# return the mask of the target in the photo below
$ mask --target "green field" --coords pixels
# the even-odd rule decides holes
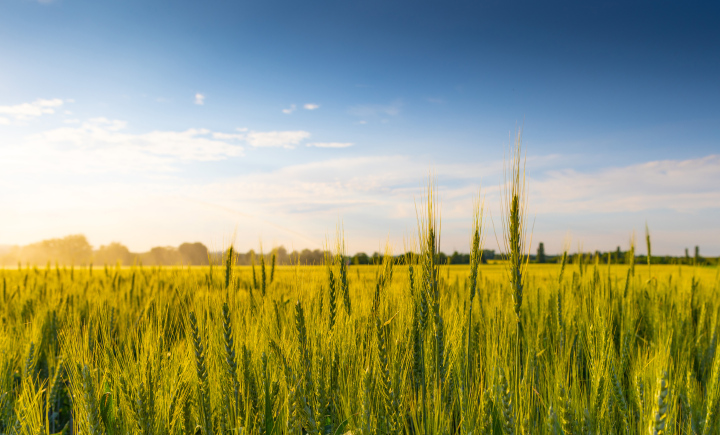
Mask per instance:
[[[0,433],[148,434],[415,433],[419,434],[560,433],[718,433],[720,357],[716,356],[719,308],[717,268],[682,266],[634,266],[634,276],[628,266],[599,264],[565,265],[560,282],[561,265],[530,265],[526,271],[519,347],[511,287],[506,265],[479,265],[475,297],[471,298],[470,266],[437,266],[421,255],[414,265],[344,266],[334,260],[330,266],[264,267],[251,267],[143,268],[37,268],[3,271],[0,348]]]

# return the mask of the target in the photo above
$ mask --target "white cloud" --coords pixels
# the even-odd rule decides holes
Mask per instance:
[[[211,200],[252,204],[250,208],[266,210],[269,215],[292,217],[301,215],[332,218],[337,215],[350,216],[355,213],[366,213],[378,218],[383,217],[414,216],[414,198],[419,196],[428,172],[428,165],[426,159],[399,155],[332,159],[283,167],[272,172],[249,174],[212,183],[213,195],[207,198]],[[502,170],[501,161],[489,165],[476,163],[440,164],[432,167],[441,184],[444,206],[458,200],[466,201],[468,210],[472,205],[472,198],[479,184],[479,174],[500,174]],[[456,217],[454,212],[448,212],[449,216]]]
[[[8,125],[10,124],[10,120],[9,119],[4,117],[0,117],[0,125]]]
[[[485,229],[488,249],[496,248],[490,213],[501,238],[498,180],[502,179],[502,161],[439,163],[429,165],[427,156],[390,155],[331,159],[287,166],[267,171],[244,172],[231,178],[216,177],[210,180],[157,178],[149,182],[96,181],[105,175],[102,164],[115,169],[122,165],[135,169],[140,165],[154,171],[175,167],[180,158],[161,153],[156,144],[166,140],[125,133],[121,123],[98,119],[95,123],[100,131],[84,134],[109,136],[88,149],[56,143],[44,149],[32,148],[32,142],[14,149],[25,154],[22,166],[0,146],[0,187],[6,208],[5,227],[14,230],[0,235],[15,244],[84,231],[96,245],[101,240],[120,240],[140,249],[198,239],[215,248],[238,227],[244,228],[236,242],[245,250],[256,246],[259,235],[270,243],[298,249],[320,247],[327,234],[332,235],[338,219],[342,219],[350,252],[378,250],[388,235],[397,252],[403,250],[403,236],[413,237],[416,230],[415,200],[420,202],[430,166],[438,181],[442,223],[442,250],[468,252],[472,207],[482,177],[488,221]],[[567,161],[556,157],[528,157],[529,221],[535,228],[532,250],[542,240],[549,252],[557,252],[567,229],[571,229],[588,250],[625,245],[629,232],[649,219],[654,249],[660,254],[699,244],[708,256],[720,249],[717,221],[720,215],[720,155],[700,159],[659,161],[583,172],[556,168],[569,166]],[[172,138],[186,136],[181,140],[221,142],[215,156],[229,155],[221,148],[243,140],[232,137],[223,143],[209,130],[187,130],[183,132],[163,132]],[[75,186],[49,182],[58,171],[77,172],[83,159],[99,173]],[[658,227],[662,213],[670,214],[674,224],[664,230]],[[113,144],[118,135],[128,135],[136,140]],[[22,190],[16,189],[19,174],[25,175]],[[631,223],[628,212],[637,217],[638,224]]]
[[[319,108],[320,106],[316,104],[309,103],[302,106],[307,110],[315,110]]]
[[[226,140],[244,140],[246,135],[241,133],[235,134],[224,133],[218,132],[212,133],[212,135],[213,139]]]
[[[130,132],[126,121],[98,117],[83,121],[76,119],[63,119],[65,126],[29,135],[22,139],[0,141],[0,172],[17,174],[44,173],[48,174],[124,173],[137,173],[156,174],[177,171],[183,162],[202,162],[223,160],[228,158],[244,156],[244,146],[263,147],[295,148],[311,136],[308,131],[250,131],[246,128],[237,128],[235,132],[212,131],[207,129],[192,128],[180,131],[153,131],[141,133]],[[311,146],[338,147],[351,145],[342,143],[318,143]]]
[[[196,93],[194,103],[197,105],[204,105],[205,95],[201,93]]]
[[[11,106],[0,106],[0,115],[4,115],[13,118],[17,121],[25,121],[48,114],[54,114],[56,109],[64,104],[62,99],[38,99],[33,102],[20,104]]]
[[[546,170],[550,165],[565,164],[554,157],[528,158],[528,165],[540,175],[528,180],[529,194],[528,223],[535,226],[536,233],[533,239],[545,241],[547,246],[561,245],[563,235],[568,229],[581,236],[587,249],[610,248],[623,243],[637,220],[657,223],[672,219],[676,230],[656,228],[658,252],[672,252],[678,244],[697,239],[692,222],[715,221],[720,217],[720,156],[709,156],[702,159],[659,161],[589,172]],[[415,200],[420,201],[428,170],[428,161],[422,157],[396,155],[334,159],[289,166],[265,173],[249,174],[199,187],[191,194],[210,202],[232,208],[251,210],[266,216],[272,216],[275,222],[301,229],[319,241],[332,229],[339,215],[346,224],[352,248],[366,250],[389,233],[396,247],[402,246],[403,232],[415,230]],[[438,181],[442,212],[444,249],[456,248],[466,251],[467,236],[472,214],[472,205],[482,178],[487,216],[492,215],[500,232],[500,188],[496,183],[502,179],[502,161],[481,162],[433,163],[432,170]],[[495,249],[492,225],[488,223],[488,247]],[[700,240],[695,243],[717,251],[720,245]],[[712,234],[719,234],[716,227],[706,223],[704,228],[714,228]],[[592,226],[582,225],[589,220],[592,215]]]
[[[282,112],[285,114],[289,114],[293,113],[296,109],[296,106],[297,105],[293,104],[288,108],[286,109],[282,109]]]
[[[361,117],[393,116],[399,115],[402,105],[402,101],[396,100],[387,105],[362,105],[354,106],[349,109],[349,113],[356,116]]]
[[[67,126],[28,136],[22,145],[12,145],[0,147],[0,161],[8,165],[1,170],[19,173],[51,173],[162,172],[175,170],[181,161],[214,161],[243,155],[243,147],[232,142],[237,140],[234,134],[229,137],[204,129],[189,129],[182,131],[155,131],[137,134],[125,132],[128,124],[124,121],[95,118],[74,126]]]
[[[308,147],[329,148],[345,148],[355,145],[352,143],[330,142],[317,142],[315,143],[308,143],[307,145]]]
[[[550,171],[538,179],[530,180],[531,201],[536,204],[537,212],[546,213],[590,213],[635,212],[647,210],[667,209],[682,212],[692,212],[708,208],[720,208],[720,155],[711,155],[700,159],[655,161],[623,167],[611,167],[588,173],[581,173],[571,169]]]
[[[248,144],[254,147],[276,147],[293,148],[302,141],[310,137],[310,133],[305,131],[279,131],[261,132],[251,131],[246,136],[246,140]]]

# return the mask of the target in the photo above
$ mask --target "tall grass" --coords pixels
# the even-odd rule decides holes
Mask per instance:
[[[511,396],[509,387],[505,388],[503,394],[513,402],[519,402],[521,383],[524,379],[523,367],[526,355],[525,348],[522,309],[526,278],[525,274],[529,258],[526,245],[527,235],[526,217],[527,211],[527,196],[525,176],[525,168],[521,145],[523,132],[519,131],[509,150],[509,159],[506,163],[505,174],[505,183],[503,187],[503,217],[502,221],[504,237],[503,238],[516,327],[514,340],[515,344],[513,370],[509,371],[514,379],[513,389],[515,394]],[[505,424],[509,425],[514,419],[510,418]],[[509,433],[510,428],[505,428],[505,432]]]

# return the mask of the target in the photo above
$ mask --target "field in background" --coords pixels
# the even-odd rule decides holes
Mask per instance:
[[[3,270],[0,348],[0,433],[166,434],[403,433],[434,434],[467,433],[717,433],[720,360],[716,353],[719,326],[718,269],[714,267],[669,266],[634,266],[634,277],[624,265],[565,265],[560,282],[561,265],[530,265],[526,272],[521,349],[518,354],[511,287],[506,265],[480,265],[475,296],[471,297],[470,266],[437,266],[421,255],[411,268],[391,264],[346,267],[334,260],[327,266],[230,267],[154,268],[43,269]]]

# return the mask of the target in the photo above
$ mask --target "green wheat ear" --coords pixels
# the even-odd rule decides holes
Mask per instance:
[[[630,239],[630,248],[627,254],[627,262],[630,266],[630,273],[634,278],[635,274],[635,233],[633,232]]]
[[[100,418],[100,413],[95,392],[94,382],[92,378],[91,372],[87,365],[82,368],[82,373],[84,396],[85,414],[89,425],[88,430],[90,435],[102,435],[104,432]]]
[[[257,279],[255,265],[256,267],[255,256],[253,251],[251,258],[252,272],[252,288],[254,289],[258,289],[258,281]]]
[[[398,423],[396,395],[393,386],[390,368],[390,364],[387,346],[386,333],[384,326],[379,319],[376,319],[377,342],[378,352],[378,358],[380,373],[380,380],[383,390],[383,394],[385,411],[385,415],[387,419],[387,430],[391,433],[395,433],[399,430]]]
[[[569,434],[575,433],[575,420],[574,415],[572,411],[572,403],[566,393],[565,388],[561,386],[559,391],[558,398],[558,403],[559,415],[562,429],[564,433]]]
[[[207,369],[205,352],[200,335],[196,316],[194,312],[190,312],[189,316],[196,366],[196,371],[198,382],[198,389],[199,393],[202,419],[204,423],[204,430],[206,434],[212,435],[212,416],[211,411]]]
[[[333,271],[333,262],[329,255],[325,255],[325,262],[327,274],[328,286],[328,297],[329,313],[328,311],[329,319],[329,330],[333,331],[332,330],[335,324],[336,310],[336,289],[337,287],[335,277]]]
[[[222,308],[223,320],[223,334],[225,349],[225,359],[227,366],[227,377],[230,378],[233,390],[234,406],[236,415],[241,418],[244,407],[241,394],[240,396],[240,386],[238,378],[237,367],[238,369],[234,344],[231,318],[229,308],[227,303],[224,303]]]
[[[478,194],[478,199],[475,201],[473,219],[473,226],[471,242],[470,269],[469,281],[470,291],[468,314],[467,330],[465,339],[467,344],[466,349],[466,371],[464,374],[465,378],[463,382],[467,388],[473,375],[473,358],[474,350],[472,346],[473,342],[472,338],[473,320],[473,302],[477,290],[478,272],[478,268],[482,259],[482,239],[483,205]]]
[[[504,186],[503,212],[504,245],[507,258],[515,312],[519,322],[521,308],[523,299],[524,273],[528,259],[524,253],[526,249],[526,222],[527,198],[524,163],[521,169],[522,157],[522,132],[519,130],[514,146],[510,148],[510,157],[505,170],[506,182]]]
[[[669,401],[667,396],[669,391],[667,383],[667,373],[665,370],[659,382],[659,388],[655,412],[652,422],[650,433],[653,435],[662,435],[666,433],[667,415],[667,410]]]
[[[648,274],[648,280],[652,279],[652,275],[650,271],[651,269],[651,261],[652,257],[651,242],[650,234],[648,226],[646,222],[645,228],[646,240],[647,248],[647,252]]]
[[[529,254],[526,254],[526,243],[527,231],[526,224],[527,196],[525,174],[525,165],[522,156],[522,130],[517,133],[514,146],[510,146],[510,155],[505,168],[505,182],[503,186],[503,199],[502,203],[503,218],[502,223],[503,227],[505,255],[511,290],[516,326],[514,367],[516,384],[515,391],[519,394],[519,383],[523,376],[523,362],[525,358],[524,343],[524,332],[521,313]]]
[[[373,398],[372,394],[373,376],[371,367],[367,367],[363,372],[362,377],[362,411],[361,428],[362,434],[369,434],[373,433],[372,416],[372,408]]]
[[[503,370],[501,367],[499,370],[498,395],[499,403],[502,416],[502,430],[505,435],[515,435],[515,418],[513,410],[512,398],[512,394]]]
[[[710,379],[707,385],[707,407],[705,411],[705,419],[703,435],[707,435],[711,434],[713,429],[717,422],[720,403],[720,353],[716,353],[713,366]]]
[[[275,273],[275,269],[277,257],[276,256],[276,252],[273,251],[272,256],[271,262],[270,279],[269,283],[272,284],[274,280]]]
[[[261,293],[263,297],[265,297],[267,290],[267,281],[266,272],[265,259],[264,255],[261,249],[261,258],[260,256],[261,262],[260,260],[261,266]]]
[[[225,289],[229,289],[232,277],[232,272],[234,257],[234,249],[232,245],[231,245],[227,252],[225,268]]]
[[[62,358],[56,366],[47,397],[47,405],[48,417],[51,432],[55,432],[56,426],[58,422],[59,414],[58,410],[60,405],[59,401],[63,392],[62,380],[64,371]]]
[[[22,371],[24,377],[33,377],[34,373],[35,365],[35,343],[31,341],[29,348],[27,357],[25,363],[23,367],[23,373]]]

